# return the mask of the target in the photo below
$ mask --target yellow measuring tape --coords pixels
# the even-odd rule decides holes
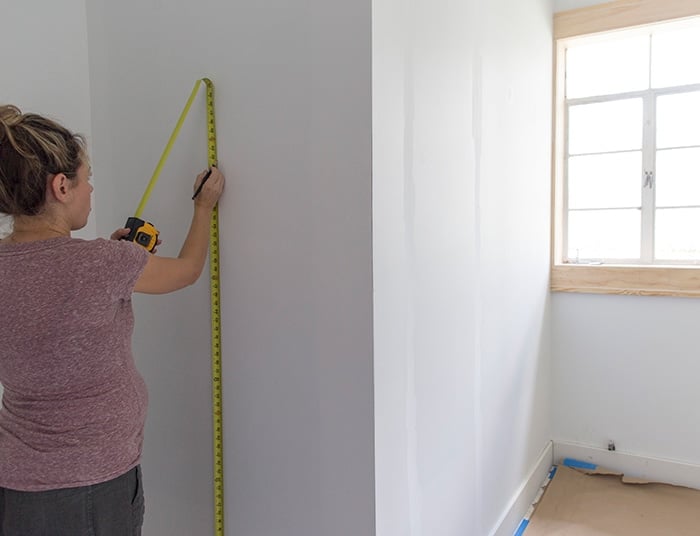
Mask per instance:
[[[210,243],[209,247],[210,263],[211,334],[212,376],[214,480],[214,527],[216,536],[224,536],[223,438],[221,347],[221,316],[220,301],[218,203],[212,211],[210,223]],[[207,77],[197,81],[170,137],[134,216],[140,217],[192,105],[202,83],[206,86],[208,162],[209,167],[218,165],[214,105],[214,85]]]
[[[210,226],[210,287],[211,309],[211,344],[212,366],[213,435],[214,473],[214,498],[215,504],[214,513],[215,517],[214,522],[215,536],[224,536],[223,430],[222,405],[221,333],[220,282],[219,236],[218,221],[218,203],[212,210]],[[207,110],[208,140],[208,159],[210,168],[218,163],[217,152],[214,106],[214,90],[212,82],[205,77]]]

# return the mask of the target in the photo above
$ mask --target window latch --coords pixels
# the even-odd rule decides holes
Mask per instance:
[[[654,175],[653,171],[645,171],[644,174],[644,183],[643,187],[653,188],[654,186]]]

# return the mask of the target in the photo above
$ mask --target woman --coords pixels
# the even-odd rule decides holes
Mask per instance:
[[[0,536],[113,536],[140,535],[144,511],[140,467],[147,395],[143,379],[135,368],[130,346],[133,327],[131,292],[168,293],[196,282],[202,270],[207,255],[210,215],[224,188],[224,177],[215,167],[194,201],[194,212],[189,232],[177,258],[159,258],[132,242],[120,240],[130,229],[117,229],[110,239],[84,240],[71,238],[71,231],[85,227],[91,207],[90,168],[84,139],[45,117],[22,113],[15,106],[0,106],[0,212],[14,216],[13,232],[0,241],[0,382],[4,388],[0,419]],[[202,172],[195,181],[195,190],[205,177]]]

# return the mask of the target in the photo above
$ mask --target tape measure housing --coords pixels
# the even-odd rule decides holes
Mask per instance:
[[[135,217],[129,217],[125,225],[125,227],[130,229],[130,233],[122,239],[131,241],[151,252],[156,247],[159,233],[155,227],[151,223]]]

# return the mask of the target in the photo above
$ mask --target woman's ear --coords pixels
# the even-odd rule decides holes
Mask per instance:
[[[49,190],[55,199],[59,201],[63,201],[66,199],[70,189],[69,180],[64,173],[60,173],[53,175],[49,180]]]

